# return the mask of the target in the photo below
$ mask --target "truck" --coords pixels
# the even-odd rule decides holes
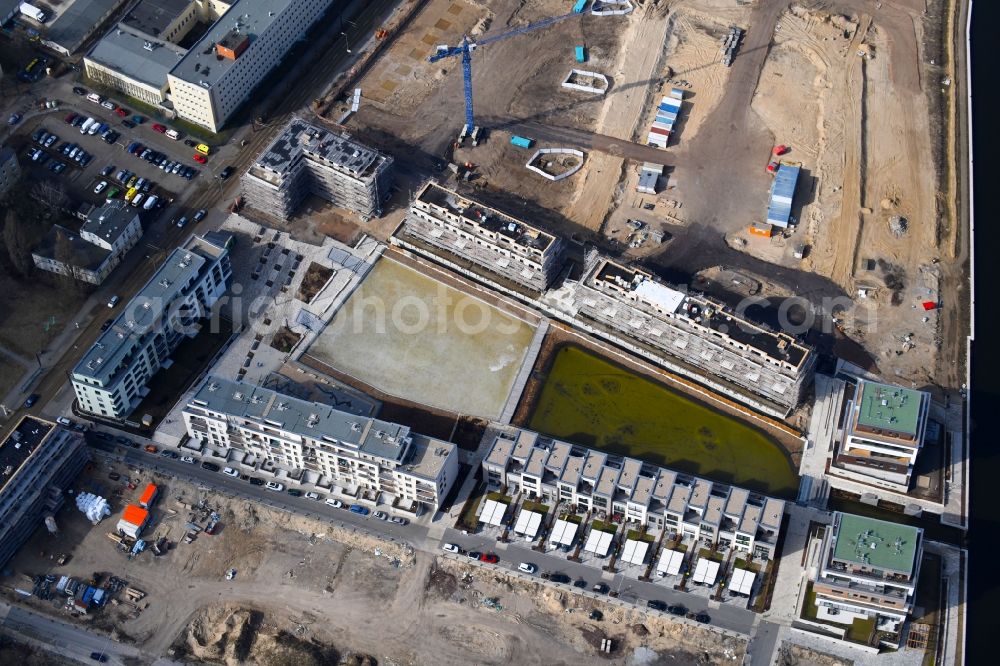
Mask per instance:
[[[174,140],[180,140],[180,134],[176,129],[168,128],[165,132],[165,136]]]
[[[511,144],[518,147],[525,148],[530,148],[534,143],[532,139],[515,135],[511,137]]]
[[[28,3],[20,3],[19,10],[21,14],[30,18],[40,23],[44,23],[48,16],[45,11],[35,6]]]

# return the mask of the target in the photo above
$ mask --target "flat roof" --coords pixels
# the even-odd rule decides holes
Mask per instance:
[[[781,164],[778,168],[772,184],[770,199],[767,215],[767,223],[783,228],[787,227],[790,219],[791,208],[800,167],[791,165]]]
[[[500,525],[508,505],[492,499],[487,499],[480,514],[479,521],[489,525],[496,526]]]
[[[75,267],[95,271],[109,258],[111,251],[82,239],[76,232],[56,224],[49,229],[36,246],[32,249],[32,253],[41,257],[65,262],[67,260]],[[57,256],[57,250],[61,238],[67,241],[66,247],[70,253],[66,256]]]
[[[879,383],[859,380],[861,392],[857,422],[859,426],[916,436],[920,425],[922,398],[925,393],[911,389]]]
[[[313,162],[339,170],[360,178],[373,174],[386,157],[377,151],[358,142],[343,134],[336,133],[295,116],[252,164],[249,170],[250,174],[271,182],[275,174],[280,177],[289,173],[301,157],[305,156]]]
[[[306,438],[323,441],[326,437],[342,445],[354,447],[363,453],[402,464],[408,447],[409,427],[338,410],[329,405],[304,400],[266,388],[209,375],[187,404],[215,412],[235,415],[255,422],[268,424]]]
[[[491,465],[504,466],[509,459],[515,443],[514,441],[499,434],[495,439],[488,455],[484,461]]]
[[[152,37],[158,37],[176,18],[180,16],[193,0],[142,0],[129,11],[122,20],[123,24]]]
[[[0,491],[15,476],[24,464],[37,449],[55,427],[53,423],[28,416],[24,416],[15,427],[0,444]]]
[[[128,304],[123,308],[112,326],[98,337],[96,342],[88,349],[74,368],[72,373],[96,379],[103,386],[108,386],[128,355],[143,344],[144,337],[172,303],[206,267],[210,259],[215,259],[210,253],[212,247],[192,236],[184,246],[175,249],[157,271]]]
[[[549,541],[561,545],[571,545],[575,538],[579,525],[575,523],[558,518],[549,537]]]
[[[836,542],[833,554],[834,559],[877,569],[887,570],[911,575],[915,568],[915,557],[922,530],[911,526],[850,514],[840,513],[835,535]]]
[[[115,199],[91,211],[81,228],[81,233],[85,232],[97,236],[112,245],[126,231],[131,223],[139,217],[136,209],[123,200]]]
[[[524,472],[536,477],[541,478],[545,469],[545,462],[548,456],[548,451],[540,448],[533,449],[525,466]]]
[[[431,480],[436,480],[455,445],[445,441],[420,434],[410,433],[411,441],[410,451],[403,464],[404,471]]]
[[[422,191],[418,194],[417,199],[422,202],[446,209],[462,218],[469,224],[498,234],[508,239],[517,245],[534,248],[543,252],[555,241],[553,236],[514,217],[501,212],[495,209],[462,196],[456,192],[442,187],[429,181]]]
[[[154,39],[124,24],[118,24],[96,43],[87,55],[87,59],[120,73],[127,77],[159,89],[166,87],[168,73],[185,55],[187,51],[169,42]]]
[[[70,5],[51,23],[43,29],[43,41],[48,41],[59,45],[72,53],[77,49],[98,26],[101,21],[123,3],[125,0],[78,0]]]
[[[256,38],[265,33],[272,24],[280,20],[283,13],[293,4],[293,0],[236,0],[189,51],[186,57],[177,64],[171,72],[173,76],[208,89],[215,85],[237,61],[224,57],[218,60],[214,45],[223,41],[236,26],[242,34],[254,36],[249,47],[239,57],[243,58],[252,57]]]

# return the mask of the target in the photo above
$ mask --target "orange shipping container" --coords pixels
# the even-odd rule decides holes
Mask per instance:
[[[139,499],[139,505],[145,508],[149,508],[156,498],[158,493],[158,489],[156,485],[150,482],[146,487]]]
[[[133,525],[140,526],[144,526],[148,518],[149,514],[147,510],[135,505],[129,505],[124,509],[122,520]]]

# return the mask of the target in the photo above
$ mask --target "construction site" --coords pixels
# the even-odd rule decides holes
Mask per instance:
[[[732,304],[749,294],[771,300],[758,317],[779,326],[777,304],[791,296],[802,300],[792,319],[811,345],[900,382],[942,389],[959,385],[961,350],[947,348],[964,302],[959,291],[968,240],[959,234],[947,193],[955,186],[945,150],[953,128],[946,113],[951,103],[945,2],[886,1],[875,12],[867,2],[793,3],[722,0],[601,3],[567,16],[567,3],[556,1],[475,3],[468,0],[430,0],[390,32],[351,87],[361,91],[356,112],[349,112],[352,95],[325,100],[321,109],[360,140],[398,157],[400,190],[413,195],[430,175],[570,242],[592,244],[623,261],[639,261],[674,284],[687,284]],[[781,226],[767,224],[773,174],[782,163],[797,172]],[[457,140],[467,122],[463,109],[462,43],[469,40],[476,140]],[[376,232],[392,228],[410,200],[399,196]],[[640,188],[642,164],[662,167]],[[552,157],[535,151],[576,151]]]

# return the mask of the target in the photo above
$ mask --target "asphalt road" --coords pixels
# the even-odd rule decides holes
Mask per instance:
[[[91,653],[96,652],[105,654],[108,658],[108,663],[123,663],[126,658],[140,657],[141,653],[137,648],[114,641],[107,637],[95,634],[60,620],[50,618],[26,609],[5,604],[0,604],[0,612],[5,614],[0,626],[8,630],[40,641],[54,648],[58,653],[73,658],[88,661]]]
[[[200,484],[227,497],[243,497],[274,508],[325,521],[332,525],[365,533],[378,538],[407,543],[416,549],[438,554],[443,543],[454,543],[466,550],[496,553],[500,559],[499,568],[515,570],[520,562],[530,562],[538,566],[540,572],[564,573],[574,581],[587,580],[587,594],[595,596],[591,591],[595,583],[602,582],[619,593],[619,599],[645,607],[648,600],[655,599],[671,605],[682,605],[695,612],[706,612],[711,616],[713,625],[745,634],[751,634],[755,614],[745,609],[725,604],[712,608],[705,597],[675,590],[667,584],[637,581],[619,574],[613,576],[590,564],[569,562],[560,554],[538,553],[522,542],[498,544],[492,535],[466,534],[448,527],[442,540],[430,536],[431,528],[438,534],[445,517],[440,513],[431,518],[424,517],[404,526],[330,507],[322,502],[272,491],[189,463],[95,439],[89,434],[87,439],[93,448],[133,466],[150,469]]]

